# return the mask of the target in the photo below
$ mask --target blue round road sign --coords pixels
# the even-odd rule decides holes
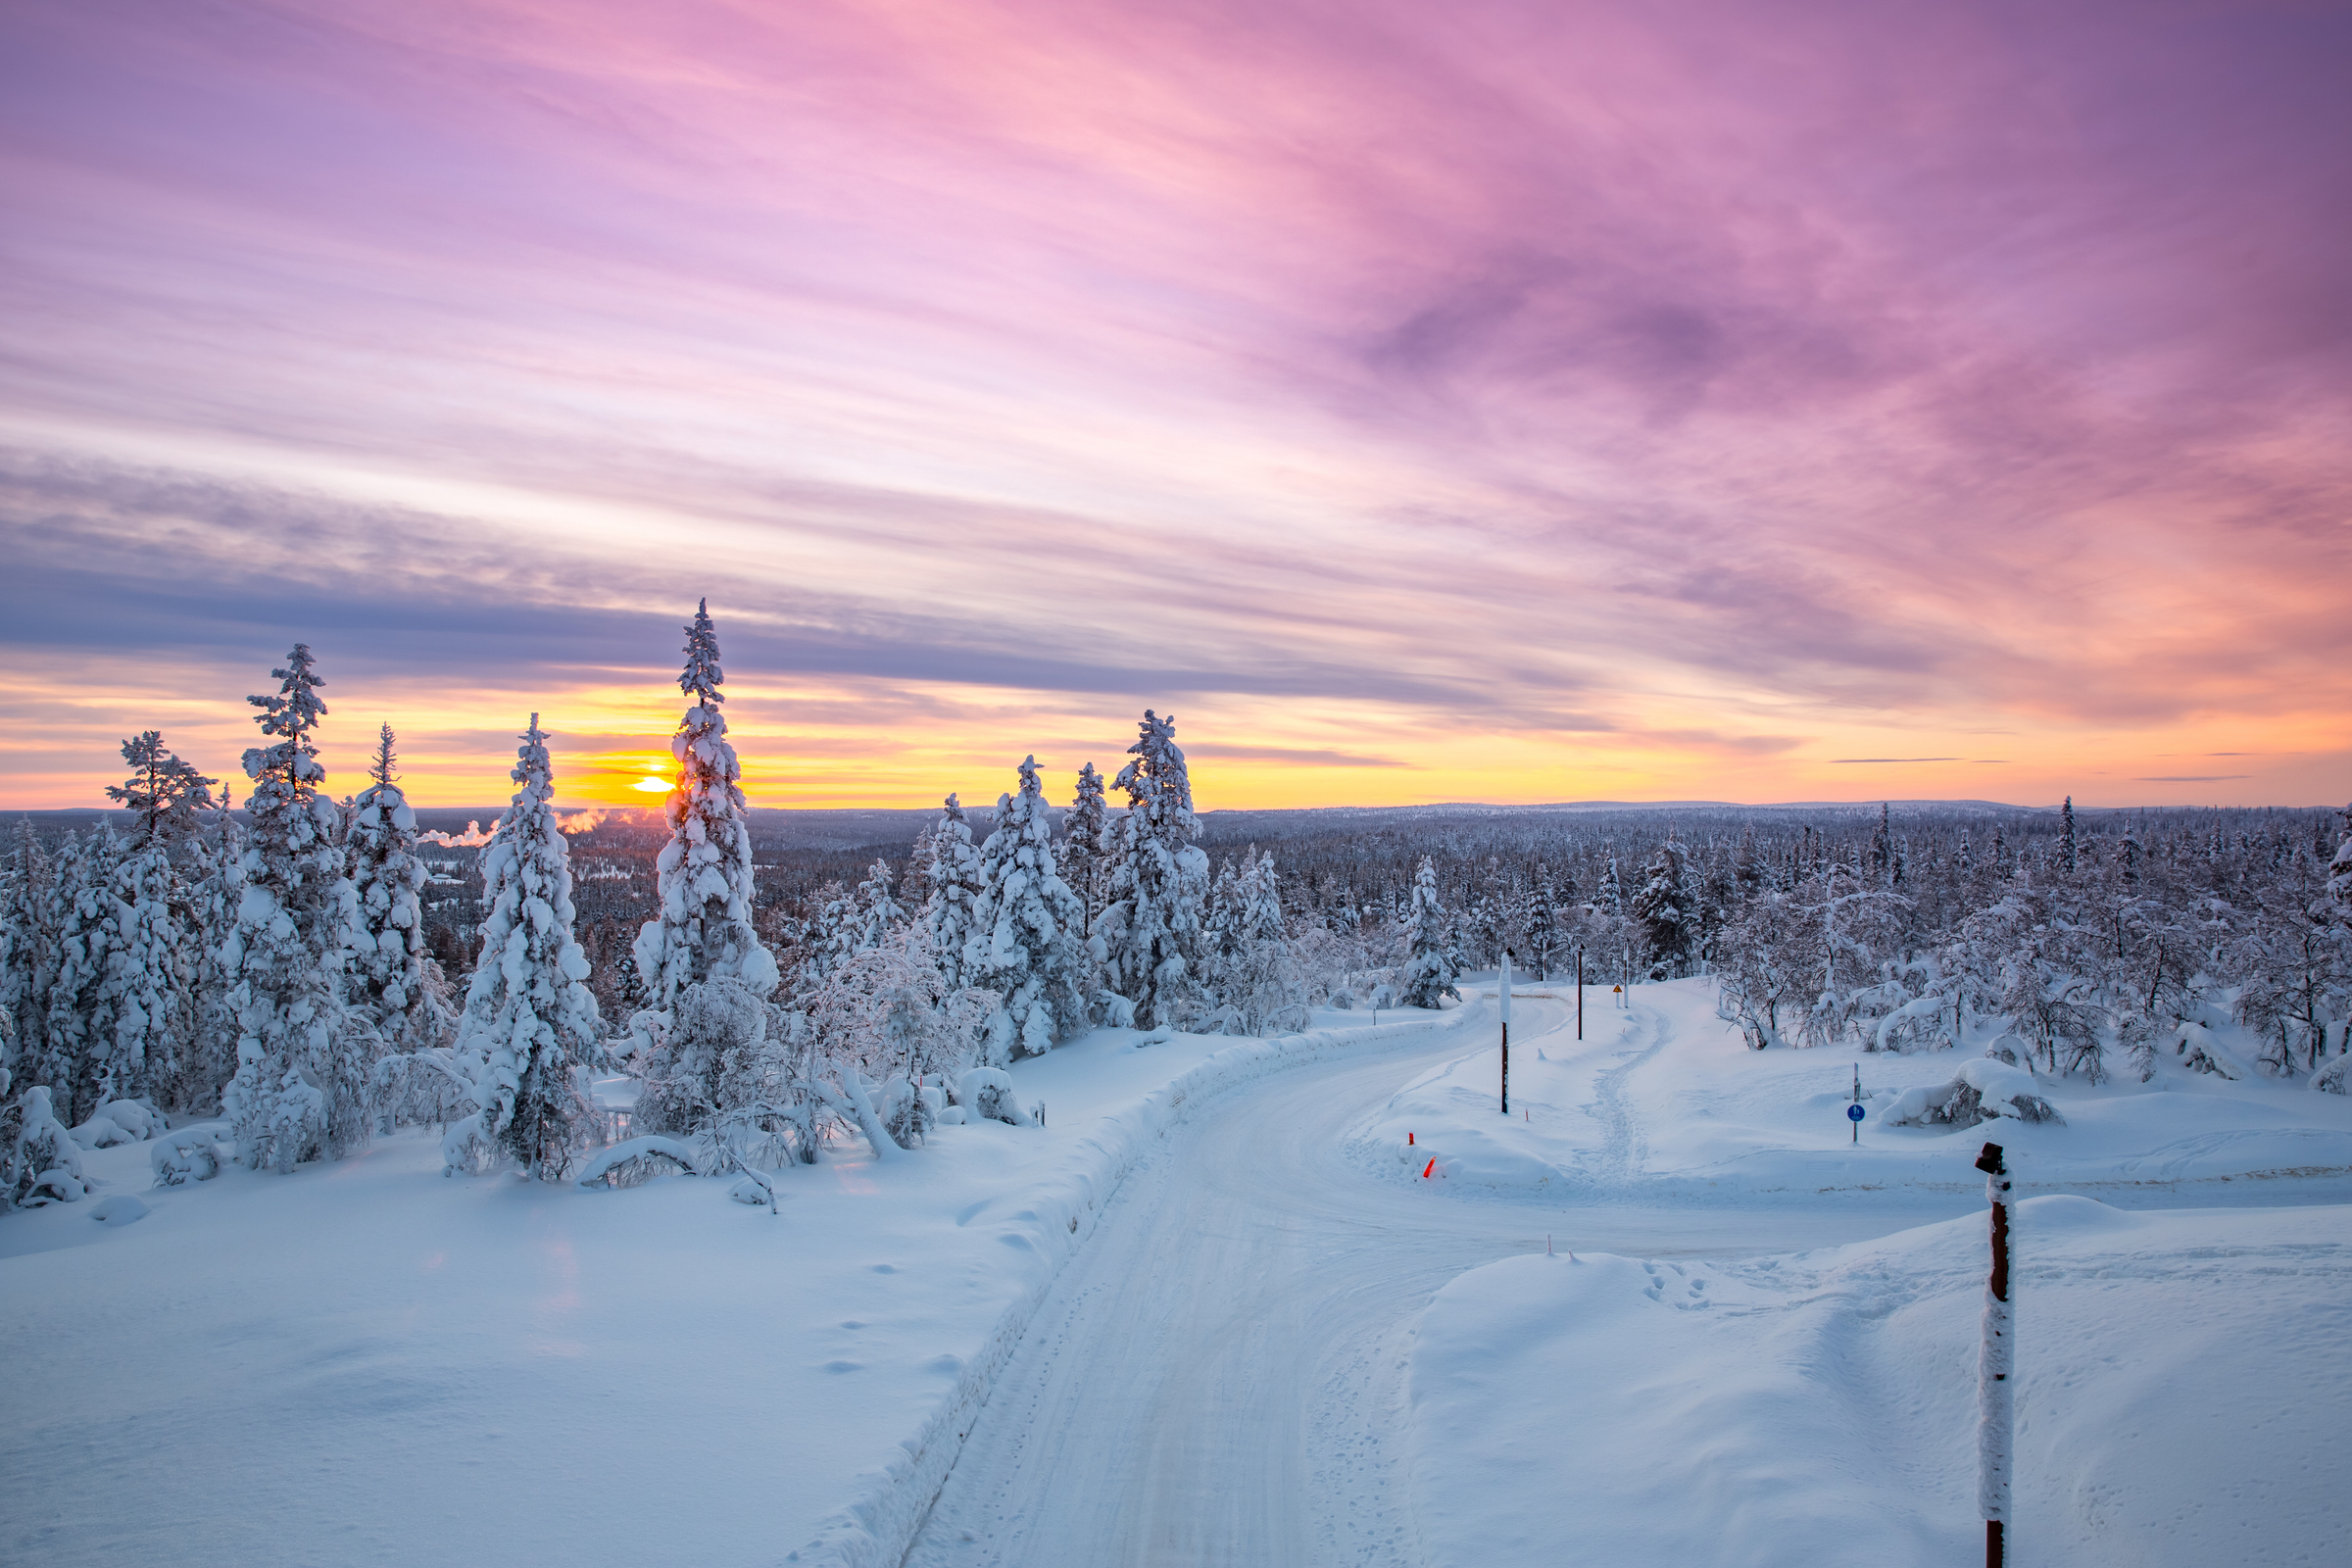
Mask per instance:
[[[1857,1122],[1864,1119],[1865,1113],[1864,1108],[1859,1102],[1849,1104],[1847,1112],[1848,1119]]]

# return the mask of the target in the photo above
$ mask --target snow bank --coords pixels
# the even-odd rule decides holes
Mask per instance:
[[[1832,1250],[1701,1264],[1605,1255],[1521,1256],[1468,1272],[1441,1291],[1424,1314],[1409,1370],[1411,1494],[1428,1559],[1435,1565],[1555,1561],[1860,1565],[1969,1561],[1983,1540],[1974,1490],[1974,1373],[1985,1225],[1974,1216]],[[2081,1197],[2031,1198],[2017,1207],[2018,1415],[2012,1536],[2023,1561],[2127,1565],[2352,1561],[2352,1454],[2339,1440],[2352,1396],[2352,1362],[2309,1348],[2340,1344],[2352,1323],[2352,1207],[2124,1213]]]

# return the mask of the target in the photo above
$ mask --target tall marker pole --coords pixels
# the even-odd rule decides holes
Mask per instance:
[[[1585,968],[1585,953],[1580,944],[1577,951],[1577,987],[1578,991],[1577,1013],[1577,1037],[1580,1042],[1584,1037]]]
[[[1507,1116],[1508,1106],[1508,1036],[1511,1006],[1511,952],[1505,949],[1501,959],[1498,988],[1501,1037],[1501,1113]]]
[[[1987,1174],[1987,1193],[1990,1209],[1990,1268],[1982,1323],[1980,1367],[1979,1496],[1986,1531],[1985,1568],[2004,1568],[2014,1419],[2013,1401],[2014,1327],[2010,1289],[2011,1248],[2009,1226],[2010,1174],[2006,1169],[2001,1145],[1986,1143],[1976,1164]]]

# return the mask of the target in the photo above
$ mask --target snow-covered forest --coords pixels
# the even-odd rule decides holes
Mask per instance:
[[[259,697],[243,805],[148,732],[125,740],[117,814],[52,838],[21,819],[0,888],[0,998],[10,1202],[78,1198],[76,1150],[150,1137],[172,1119],[215,1118],[206,1137],[159,1145],[159,1174],[181,1181],[222,1158],[274,1169],[343,1154],[400,1124],[438,1125],[452,1172],[507,1163],[552,1180],[594,1166],[624,1180],[661,1162],[756,1173],[813,1159],[827,1138],[864,1137],[878,1153],[915,1147],[940,1119],[1027,1119],[1004,1068],[1101,1023],[1262,1037],[1306,1028],[1313,1009],[1438,1005],[1510,951],[1521,972],[1629,984],[1706,975],[1750,1045],[1907,1052],[2020,1041],[2044,1074],[2148,1077],[2159,1052],[2225,1078],[2263,1074],[2344,1094],[2352,989],[2352,843],[2333,813],[2290,810],[2028,811],[1999,807],[1489,808],[1198,813],[1173,719],[1148,710],[1109,784],[1089,762],[1059,808],[1029,758],[992,808],[968,809],[953,794],[901,844],[794,841],[747,804],[728,728],[716,628],[704,609],[687,628],[675,787],[662,812],[561,811],[539,714],[519,736],[513,803],[488,832],[428,830],[400,786],[396,736],[380,728],[365,791],[338,801],[320,792],[321,675],[301,644]],[[642,1085],[618,1114],[590,1098],[592,1074]],[[884,829],[901,813],[866,812],[850,828]]]

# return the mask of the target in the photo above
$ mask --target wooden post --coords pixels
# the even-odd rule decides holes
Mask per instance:
[[[2004,1568],[2014,1419],[2013,1397],[2014,1327],[2011,1299],[2009,1203],[2011,1185],[2000,1145],[1986,1143],[1976,1164],[1987,1174],[1987,1194],[1990,1210],[1990,1267],[1982,1324],[1980,1371],[1979,1495],[1986,1530],[1985,1568]]]

